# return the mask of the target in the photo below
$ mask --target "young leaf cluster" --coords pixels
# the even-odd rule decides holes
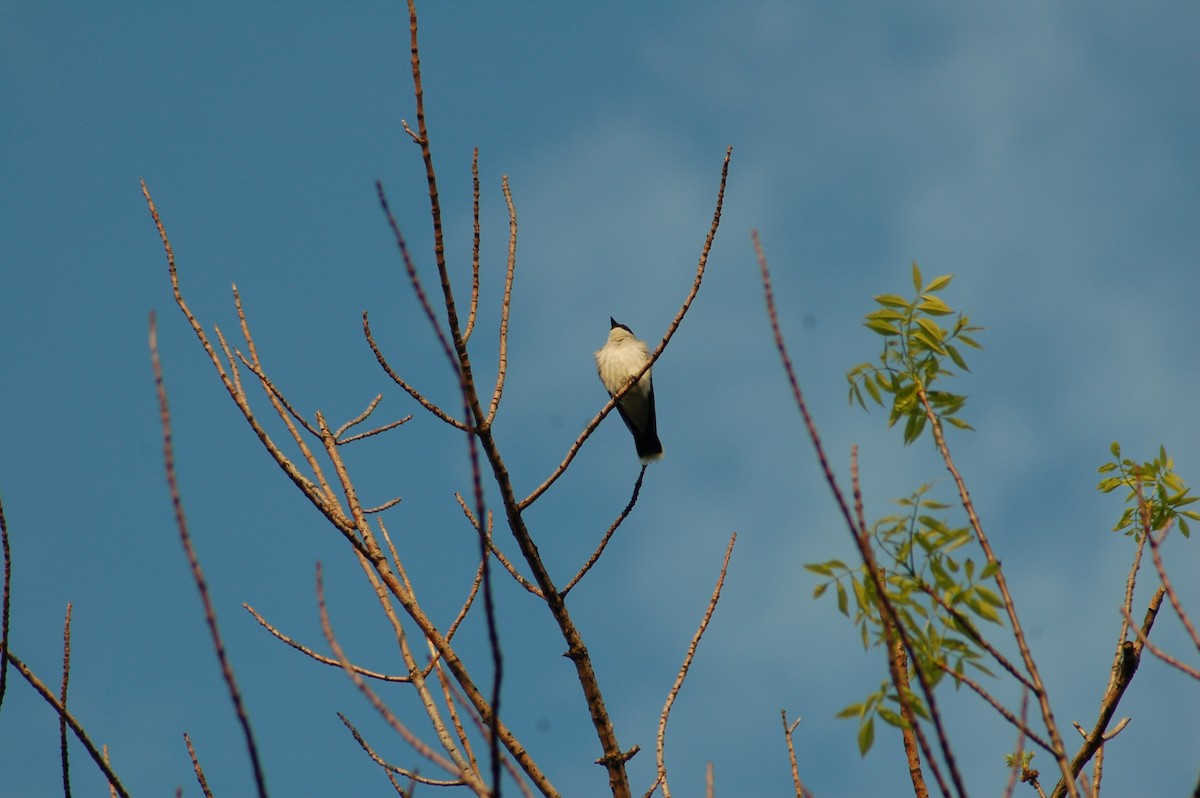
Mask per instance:
[[[907,498],[896,501],[904,512],[877,520],[870,532],[877,565],[882,569],[890,603],[911,640],[917,660],[933,685],[949,670],[962,675],[967,666],[991,675],[981,661],[983,652],[973,619],[1000,624],[1002,600],[990,584],[999,565],[989,564],[979,567],[973,559],[962,557],[957,551],[973,539],[969,527],[950,527],[940,516],[949,506],[926,496],[931,486],[923,485]],[[857,623],[864,648],[887,645],[887,632],[875,584],[865,566],[852,567],[837,559],[805,565],[806,570],[827,578],[814,588],[814,599],[834,588],[839,611]],[[873,739],[874,717],[896,727],[904,725],[899,714],[888,707],[899,700],[890,680],[865,700],[847,707],[838,716],[860,718],[859,747],[864,754]],[[921,705],[913,695],[914,708]]]
[[[879,309],[865,316],[864,325],[884,338],[883,351],[877,363],[865,362],[848,371],[849,399],[866,409],[864,394],[881,407],[887,406],[884,396],[890,397],[889,427],[904,419],[904,444],[915,442],[924,430],[927,418],[919,393],[923,390],[935,415],[943,421],[959,428],[970,429],[969,425],[956,415],[965,404],[966,396],[930,388],[938,378],[954,376],[948,364],[970,371],[959,347],[980,348],[972,334],[983,328],[970,325],[968,317],[960,312],[951,327],[945,327],[938,320],[956,313],[938,294],[949,285],[954,275],[941,275],[924,284],[919,267],[915,262],[912,267],[912,282],[916,297],[908,299],[896,294],[881,294],[873,297]]]
[[[1098,491],[1109,493],[1124,485],[1128,490],[1125,500],[1127,506],[1113,530],[1132,536],[1145,527],[1152,531],[1158,531],[1175,522],[1185,537],[1190,537],[1188,519],[1200,521],[1200,512],[1181,509],[1197,501],[1197,497],[1189,496],[1190,490],[1175,472],[1173,460],[1161,445],[1158,457],[1141,463],[1122,458],[1119,444],[1115,441],[1110,448],[1114,460],[1103,465],[1098,469],[1101,474],[1117,474],[1101,479],[1097,486]]]

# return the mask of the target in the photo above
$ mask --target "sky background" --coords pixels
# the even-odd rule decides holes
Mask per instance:
[[[957,391],[971,395],[963,416],[978,429],[949,439],[1006,572],[1070,747],[1094,721],[1115,645],[1131,541],[1111,533],[1121,500],[1093,489],[1113,439],[1139,460],[1166,446],[1184,479],[1200,484],[1198,265],[1200,246],[1200,8],[1190,3],[846,4],[766,1],[641,4],[427,3],[419,9],[428,117],[445,213],[448,258],[462,300],[469,285],[471,148],[481,148],[484,297],[472,350],[485,384],[493,367],[507,229],[499,178],[508,174],[520,220],[507,387],[495,430],[519,494],[539,485],[605,400],[592,360],[614,316],[654,345],[685,297],[712,213],[725,147],[734,147],[722,222],[697,301],[654,373],[665,460],[649,469],[638,506],[569,604],[591,650],[621,744],[644,749],[629,765],[635,791],[651,783],[656,718],[712,589],[730,533],[739,534],[723,597],[672,715],[666,750],[674,793],[701,795],[705,761],[714,761],[718,796],[792,794],[778,711],[803,719],[795,737],[802,778],[817,795],[902,794],[907,780],[896,734],[883,730],[865,762],[855,748],[856,723],[833,718],[886,678],[881,654],[868,652],[801,564],[853,554],[815,463],[770,340],[749,232],[758,228],[771,262],[784,333],[835,468],[846,478],[851,444],[859,444],[867,515],[878,519],[923,482],[949,502],[953,487],[927,438],[907,449],[881,413],[847,406],[845,370],[878,354],[879,339],[860,325],[875,293],[910,291],[909,266],[958,275],[944,297],[987,328]],[[410,423],[347,454],[366,504],[404,497],[386,517],[419,591],[444,628],[468,587],[476,543],[452,496],[470,485],[462,436],[424,412],[379,370],[360,333],[363,309],[395,368],[434,400],[455,407],[454,379],[411,295],[372,184],[382,179],[427,282],[434,274],[423,166],[400,121],[413,121],[406,20],[400,3],[0,3],[0,30],[0,485],[14,554],[12,650],[56,686],[65,604],[74,602],[70,705],[136,795],[198,794],[181,735],[189,732],[217,794],[250,794],[250,770],[170,513],[146,338],[149,311],[156,310],[185,508],[259,742],[272,795],[388,795],[391,789],[336,719],[344,711],[395,764],[420,765],[338,671],[309,661],[267,636],[240,607],[246,601],[299,640],[323,650],[312,580],[323,562],[333,623],[352,657],[369,668],[400,671],[388,630],[348,550],[262,452],[172,301],[162,249],[137,183],[145,178],[172,238],[187,299],[205,327],[237,330],[229,286],[237,282],[268,371],[297,408],[341,424],[383,392],[378,421],[416,414]],[[548,613],[510,580],[498,580],[506,670],[505,717],[564,795],[603,795],[607,787],[577,682]],[[1133,719],[1105,756],[1106,793],[1179,795],[1195,786],[1200,745],[1200,686],[1147,656],[1118,713]],[[627,501],[638,467],[627,432],[610,416],[527,520],[551,572],[565,582]],[[56,717],[13,671],[0,720],[0,792],[37,797],[60,790]],[[969,790],[1000,795],[1016,734],[970,693],[942,698]],[[1200,618],[1199,545],[1172,535],[1165,548],[1182,598]],[[1195,663],[1177,618],[1164,610],[1153,633],[1163,646]],[[103,786],[79,747],[72,749],[76,794]],[[386,697],[420,731],[422,715],[405,689]],[[461,639],[468,661],[482,653],[478,620]],[[1155,580],[1143,573],[1135,603],[1143,609]]]

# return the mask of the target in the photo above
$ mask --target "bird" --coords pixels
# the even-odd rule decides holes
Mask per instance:
[[[654,392],[650,369],[646,371],[637,382],[617,401],[616,408],[633,437],[639,461],[645,466],[663,457],[663,448],[657,433]],[[646,343],[636,338],[629,328],[610,317],[611,328],[605,345],[594,354],[600,379],[610,396],[615,395],[637,373],[644,367],[650,356]]]

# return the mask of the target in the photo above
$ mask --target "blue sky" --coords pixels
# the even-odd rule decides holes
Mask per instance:
[[[593,653],[622,745],[644,748],[630,766],[636,789],[652,780],[655,720],[713,585],[729,533],[740,534],[724,595],[674,712],[666,753],[676,794],[699,794],[705,761],[715,761],[718,795],[788,795],[791,783],[777,713],[804,717],[796,738],[802,776],[820,796],[902,791],[905,778],[896,739],[885,733],[864,762],[854,749],[854,725],[832,715],[877,687],[884,665],[828,603],[809,600],[815,581],[800,565],[849,555],[850,542],[818,473],[771,345],[748,231],[761,231],[797,370],[836,466],[845,472],[850,444],[860,444],[868,516],[889,515],[892,500],[929,481],[946,501],[952,489],[928,441],[903,449],[899,432],[845,404],[845,369],[876,356],[878,339],[859,325],[874,293],[907,291],[909,265],[958,276],[945,298],[987,328],[962,390],[975,431],[950,440],[1008,575],[1061,721],[1090,725],[1107,679],[1130,545],[1110,533],[1120,502],[1093,489],[1112,439],[1141,459],[1165,444],[1185,479],[1200,483],[1200,323],[1197,319],[1200,190],[1199,11],[1187,3],[849,4],[780,2],[565,5],[459,2],[421,8],[427,109],[459,292],[469,284],[471,147],[480,147],[484,226],[484,304],[475,357],[490,370],[507,230],[499,177],[508,174],[521,222],[507,384],[496,433],[520,493],[540,483],[605,399],[591,361],[614,316],[648,340],[660,337],[685,294],[710,220],[724,147],[734,146],[724,215],[700,297],[654,373],[666,459],[650,469],[639,504],[601,563],[570,600]],[[216,791],[246,795],[250,774],[169,512],[146,343],[147,313],[156,310],[188,515],[276,795],[380,794],[389,788],[335,718],[345,711],[398,763],[415,763],[339,673],[304,660],[265,635],[239,607],[245,601],[298,638],[322,648],[312,583],[315,562],[323,562],[335,625],[353,655],[371,668],[396,669],[386,630],[347,551],[256,445],[172,302],[160,245],[137,186],[146,179],[173,239],[185,292],[204,325],[236,330],[229,286],[238,283],[266,365],[297,407],[348,420],[382,391],[381,419],[417,414],[407,426],[350,454],[364,495],[405,498],[389,518],[419,589],[447,617],[465,589],[475,545],[452,497],[469,484],[461,439],[387,381],[360,337],[364,308],[397,369],[431,396],[453,407],[454,384],[405,281],[372,186],[382,179],[427,277],[432,271],[423,167],[400,122],[413,119],[406,25],[400,4],[309,4],[4,3],[0,42],[4,190],[0,194],[0,481],[14,554],[13,650],[55,683],[65,603],[74,602],[72,706],[136,794],[197,794],[181,735],[190,733]],[[507,718],[565,795],[601,795],[605,784],[578,687],[548,615],[510,582],[502,587]],[[1105,787],[1113,794],[1179,794],[1195,785],[1199,687],[1148,657],[1120,710],[1133,720],[1106,754]],[[626,431],[610,417],[528,520],[554,574],[571,574],[627,500],[638,469]],[[19,679],[11,680],[0,721],[0,779],[6,796],[37,796],[58,790],[57,721]],[[968,786],[978,795],[1000,794],[1014,734],[968,694],[944,698]],[[1196,545],[1173,537],[1166,547],[1183,599],[1200,615]],[[1163,612],[1154,633],[1170,651],[1188,654],[1178,620]],[[98,776],[74,750],[76,789],[100,789]],[[396,709],[420,717],[408,694],[395,694]]]

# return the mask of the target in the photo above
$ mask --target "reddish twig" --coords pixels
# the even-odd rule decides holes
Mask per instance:
[[[3,569],[3,587],[2,604],[0,604],[0,705],[2,707],[7,685],[8,660],[5,655],[9,645],[11,597],[10,593],[11,577],[11,555],[9,537],[2,499],[0,497],[0,547],[3,551],[4,564]]]
[[[267,792],[258,750],[243,701],[219,630],[215,612],[200,564],[192,544],[185,516],[175,470],[171,421],[157,344],[155,318],[153,312],[150,317],[149,345],[161,422],[166,479],[177,526],[185,553],[204,608],[205,618],[226,685],[242,730],[254,773],[256,787],[260,798],[266,798]]]
[[[70,668],[70,633],[72,610],[72,604],[68,602],[65,614],[63,634],[63,653],[62,676],[60,695],[60,701],[63,708],[67,707],[67,699]],[[71,790],[69,774],[69,766],[67,726],[64,716],[59,717],[61,762],[64,794],[65,798],[71,798]]]

